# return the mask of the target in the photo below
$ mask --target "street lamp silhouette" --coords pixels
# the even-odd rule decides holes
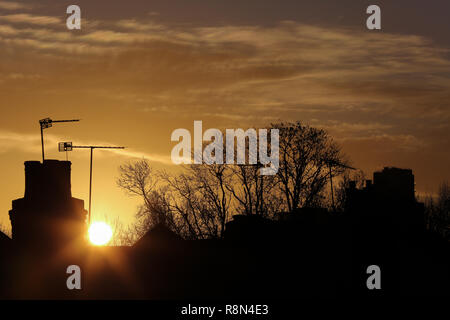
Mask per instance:
[[[39,120],[41,137],[42,155],[42,159],[43,163],[45,159],[44,148],[44,144],[43,131],[44,129],[52,127],[53,123],[73,122],[77,122],[81,120],[80,119],[66,120],[53,120],[50,118],[47,118]]]
[[[75,148],[85,148],[85,149],[89,148],[90,150],[90,175],[89,196],[89,202],[88,221],[88,225],[90,225],[91,217],[91,210],[92,188],[92,178],[93,156],[93,150],[96,149],[125,149],[125,147],[105,146],[75,146],[70,142],[61,142],[58,144],[58,148],[59,152],[63,152],[72,151],[74,147]]]

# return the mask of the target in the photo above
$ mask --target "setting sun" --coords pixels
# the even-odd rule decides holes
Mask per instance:
[[[89,239],[92,244],[100,246],[106,244],[111,240],[113,232],[110,226],[104,222],[95,222],[90,225],[88,232],[89,234]]]

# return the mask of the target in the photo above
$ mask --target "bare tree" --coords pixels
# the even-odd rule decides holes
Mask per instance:
[[[201,238],[216,238],[222,236],[225,224],[230,215],[229,210],[231,197],[227,190],[227,177],[225,173],[226,165],[198,165],[185,167],[185,172],[179,175],[170,175],[165,172],[154,172],[146,159],[133,163],[129,163],[120,167],[120,176],[117,180],[118,186],[124,189],[129,195],[142,197],[143,202],[136,215],[136,223],[128,227],[125,233],[132,233],[134,236],[128,236],[127,243],[140,237],[148,230],[157,224],[162,223],[176,233],[183,237],[192,239]]]
[[[228,191],[229,177],[226,173],[226,165],[215,164],[211,165],[200,165],[185,166],[185,172],[177,176],[171,176],[164,172],[161,176],[166,183],[171,196],[170,207],[172,212],[172,216],[181,218],[176,220],[183,225],[178,225],[178,230],[183,232],[184,236],[190,238],[217,238],[222,237],[226,222],[230,215],[229,209],[230,209],[231,196]]]
[[[279,184],[280,190],[284,198],[285,209],[290,212],[294,211],[298,208],[312,206],[319,203],[323,191],[329,180],[329,166],[333,163],[340,163],[345,164],[343,157],[337,144],[332,141],[328,134],[324,130],[302,125],[300,122],[291,122],[271,125],[274,128],[279,129],[280,139],[279,143],[280,157],[280,167],[277,176]],[[335,176],[340,174],[344,171],[342,167],[333,165],[331,167],[331,175]]]
[[[440,184],[438,192],[437,199],[435,200],[431,197],[427,197],[425,200],[426,213],[427,219],[427,223],[429,230],[433,231],[439,234],[449,241],[450,237],[450,185],[447,180]]]
[[[120,176],[117,180],[118,186],[125,190],[129,195],[134,196],[140,196],[144,201],[145,206],[148,207],[150,206],[150,201],[149,196],[151,192],[155,188],[156,184],[156,180],[154,178],[153,171],[148,162],[144,159],[133,163],[129,163],[119,166]]]
[[[352,171],[346,170],[343,174],[341,179],[338,184],[338,186],[335,190],[336,206],[335,205],[337,212],[344,212],[347,202],[347,191],[350,186],[350,182],[354,182],[356,188],[360,189],[364,187],[366,179],[365,173],[361,170]]]
[[[234,201],[234,207],[237,213],[248,215],[255,214],[260,215],[264,215],[271,218],[278,210],[282,202],[279,195],[275,191],[274,189],[277,183],[276,177],[271,175],[261,175],[259,170],[261,166],[257,165],[232,165],[229,172],[230,176],[229,182],[226,187],[233,197]]]
[[[167,190],[160,183],[158,186],[159,174],[153,170],[147,160],[143,159],[132,163],[128,163],[119,167],[120,176],[117,180],[118,186],[125,190],[131,196],[138,196],[143,200],[143,204],[139,208],[136,214],[136,222],[126,228],[122,228],[120,236],[122,242],[129,244],[136,241],[154,226],[160,223],[173,227],[174,222],[171,213],[168,198],[165,194]]]
[[[280,167],[275,175],[261,175],[259,162],[252,164],[201,164],[185,165],[181,174],[173,175],[163,172],[153,172],[146,159],[120,166],[120,176],[116,183],[130,195],[142,197],[143,203],[136,215],[136,223],[126,230],[134,234],[127,241],[140,237],[155,224],[162,223],[182,237],[192,239],[221,238],[224,233],[226,223],[233,214],[262,215],[270,217],[281,211],[292,212],[303,206],[319,206],[324,196],[324,187],[328,184],[330,163],[345,163],[338,147],[323,130],[307,127],[298,122],[271,125],[280,132]],[[334,177],[344,171],[340,166],[332,165],[331,172]],[[267,141],[270,150],[272,141]],[[246,153],[247,161],[250,155]]]

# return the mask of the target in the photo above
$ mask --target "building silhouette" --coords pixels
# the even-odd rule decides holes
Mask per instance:
[[[265,299],[290,299],[305,296],[336,297],[366,294],[376,294],[365,286],[367,265],[378,264],[383,271],[383,294],[445,294],[449,281],[448,244],[427,241],[423,223],[423,204],[417,202],[414,195],[414,177],[411,170],[390,168],[374,173],[373,181],[366,181],[365,188],[359,189],[352,182],[347,190],[345,211],[339,214],[324,208],[301,208],[295,212],[279,214],[277,219],[268,219],[258,215],[236,215],[227,223],[223,239],[184,240],[163,224],[158,224],[132,246],[98,247],[89,245],[86,240],[86,212],[83,201],[72,197],[70,178],[71,163],[67,161],[46,160],[42,163],[33,160],[25,162],[25,197],[13,201],[10,216],[12,227],[12,239],[0,237],[0,298],[65,299],[234,299],[238,298]],[[68,290],[66,286],[66,268],[70,265],[79,265],[82,271],[82,290]]]
[[[417,201],[415,195],[415,189],[414,176],[411,169],[403,169],[392,167],[386,167],[381,171],[373,173],[373,181],[367,180],[364,188],[360,189],[356,189],[356,183],[352,182],[347,190],[346,203],[345,211],[351,215],[353,223],[357,226],[354,230],[362,236],[375,241],[392,245],[392,241],[409,240],[416,240],[424,233],[425,229],[424,204]]]
[[[384,199],[393,202],[411,203],[415,201],[415,187],[414,176],[411,169],[402,169],[394,167],[385,167],[382,171],[374,172],[373,177],[373,188],[378,198]],[[369,181],[369,187],[372,186]]]

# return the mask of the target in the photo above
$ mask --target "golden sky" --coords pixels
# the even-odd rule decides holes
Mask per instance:
[[[95,151],[94,168],[93,216],[119,217],[125,223],[130,222],[136,210],[137,201],[126,196],[115,184],[119,165],[134,158],[147,158],[158,168],[171,168],[170,151],[175,144],[170,141],[171,132],[179,127],[193,130],[193,120],[203,120],[203,128],[244,128],[260,126],[281,120],[296,120],[327,129],[340,144],[354,166],[363,169],[370,177],[373,171],[389,165],[414,169],[417,192],[435,192],[440,181],[450,178],[450,41],[449,4],[442,1],[427,3],[423,1],[377,1],[382,10],[382,31],[368,31],[365,26],[367,1],[199,1],[77,1],[82,11],[82,30],[68,31],[65,22],[70,1],[0,1],[0,162],[2,166],[0,184],[0,223],[9,224],[8,213],[12,200],[23,196],[24,186],[23,161],[40,159],[40,140],[38,120],[42,118],[62,119],[81,118],[81,123],[56,125],[45,132],[47,158],[65,160],[65,154],[57,152],[57,141],[72,141],[76,145],[89,144],[123,145],[129,147],[123,151]],[[89,177],[89,150],[76,150],[71,153],[73,196],[87,201]]]

